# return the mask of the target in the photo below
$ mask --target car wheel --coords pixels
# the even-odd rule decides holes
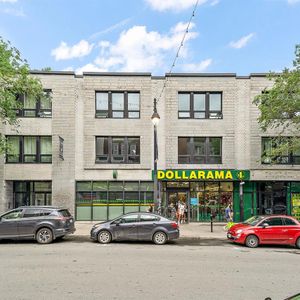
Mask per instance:
[[[296,242],[296,247],[300,249],[300,237],[299,237]]]
[[[156,244],[161,245],[166,243],[167,239],[167,237],[165,233],[161,231],[157,231],[159,232],[155,232],[155,234],[153,236],[153,242]]]
[[[249,235],[246,239],[245,243],[247,247],[254,248],[258,246],[259,242],[258,238],[256,237],[258,236],[253,235]]]
[[[97,238],[99,243],[103,244],[107,244],[111,242],[112,236],[111,238],[111,233],[109,231],[105,230],[101,230],[98,234]]]
[[[53,240],[53,234],[51,230],[52,229],[46,228],[42,228],[38,230],[36,234],[36,241],[40,244],[48,244],[52,242]]]

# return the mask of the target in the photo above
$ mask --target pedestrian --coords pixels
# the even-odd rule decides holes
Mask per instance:
[[[152,213],[153,211],[153,204],[150,204],[147,210],[147,212]]]
[[[231,222],[233,221],[233,217],[232,206],[230,202],[227,207],[225,209],[225,218],[227,222]]]
[[[183,223],[184,217],[184,213],[185,205],[180,201],[179,200],[178,207],[178,223],[179,225],[182,221]]]

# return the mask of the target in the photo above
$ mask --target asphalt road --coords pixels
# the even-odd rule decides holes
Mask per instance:
[[[229,299],[254,300],[269,297],[273,300],[285,299],[289,296],[300,292],[300,250],[288,247],[261,247],[254,249],[234,245],[227,241],[207,239],[185,239],[162,246],[157,246],[150,243],[115,243],[104,245],[89,241],[87,237],[70,237],[65,240],[48,245],[39,245],[34,242],[16,242],[0,241],[0,260],[1,264],[0,281],[0,300],[17,299],[157,299],[211,299],[224,300]]]

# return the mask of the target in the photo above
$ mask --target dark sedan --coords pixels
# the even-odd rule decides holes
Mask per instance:
[[[138,213],[131,213],[123,215],[113,220],[96,224],[91,228],[91,238],[103,244],[107,244],[114,240],[135,240],[152,241],[156,244],[162,245],[163,244],[170,240],[179,238],[179,229],[177,223],[161,216],[150,213],[136,212]]]

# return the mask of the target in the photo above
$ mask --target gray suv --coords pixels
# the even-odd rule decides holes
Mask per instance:
[[[0,216],[0,239],[34,239],[41,244],[47,244],[58,238],[62,238],[67,234],[75,233],[74,220],[68,209],[51,206],[23,206],[25,207],[20,207],[5,213]]]

